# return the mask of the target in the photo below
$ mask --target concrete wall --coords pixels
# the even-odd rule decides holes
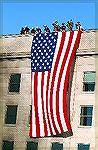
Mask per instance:
[[[0,37],[0,59],[1,57],[0,64],[0,119],[0,149],[2,149],[2,140],[14,140],[14,149],[17,150],[25,150],[26,146],[26,141],[32,141],[38,142],[38,150],[51,150],[51,143],[54,142],[58,142],[63,143],[64,150],[73,150],[73,149],[77,150],[77,144],[79,143],[90,144],[90,146],[91,150],[95,150],[95,103],[96,99],[95,96],[95,92],[89,92],[91,93],[83,92],[83,71],[95,71],[95,33],[96,35],[95,30],[91,30],[93,31],[89,31],[82,33],[79,49],[77,50],[75,66],[74,71],[71,91],[70,116],[73,131],[73,135],[72,137],[64,138],[54,138],[34,139],[30,139],[29,136],[29,122],[28,124],[29,119],[31,100],[31,73],[30,58],[28,58],[30,55],[31,46],[32,42],[32,36],[30,35],[22,35],[24,36],[18,35],[6,36]],[[91,127],[80,127],[79,125],[80,113],[80,106],[82,105],[93,105],[93,123]],[[9,105],[7,104],[18,105],[18,110],[17,121],[15,125],[14,126],[6,125],[4,122],[6,109],[6,105]],[[19,94],[11,94],[8,92],[9,78],[11,73],[21,73],[21,77],[20,92]]]

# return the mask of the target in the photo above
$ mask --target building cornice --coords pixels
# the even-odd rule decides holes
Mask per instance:
[[[0,60],[9,59],[21,59],[26,58],[30,59],[31,57],[31,53],[29,52],[23,52],[19,53],[4,53],[1,55],[0,56]],[[98,52],[96,51],[97,52],[93,51],[91,52],[78,52],[77,51],[76,56],[83,56],[81,57],[85,56],[89,56],[98,55]]]
[[[31,48],[33,36],[30,34],[23,35],[17,34],[15,35],[6,35],[0,36],[0,60],[7,59],[16,59],[31,58]],[[95,40],[96,34],[95,34],[98,30],[91,29],[83,31],[80,42],[79,47],[77,50],[76,55],[77,56],[87,56],[98,55],[98,51],[97,53],[96,48]]]

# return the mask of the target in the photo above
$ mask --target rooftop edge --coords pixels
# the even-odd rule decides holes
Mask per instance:
[[[28,34],[21,34],[23,35],[19,34],[12,34],[0,35],[0,38],[6,37],[4,38],[15,37],[29,37],[33,35],[30,33]],[[90,29],[82,31],[82,33],[85,33],[96,32],[98,29]]]

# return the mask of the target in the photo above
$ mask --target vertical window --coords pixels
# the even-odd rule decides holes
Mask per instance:
[[[38,150],[38,143],[32,142],[34,141],[31,141],[27,142],[27,149],[25,150]]]
[[[90,150],[90,144],[78,144],[78,150]]]
[[[16,124],[17,110],[17,105],[12,106],[14,105],[7,105],[7,109],[5,119],[5,124]]]
[[[91,106],[83,106],[81,107],[80,120],[80,125],[83,126],[92,126],[92,117],[93,107]]]
[[[84,71],[83,84],[83,91],[94,91],[95,89],[95,72],[93,71],[86,71],[85,73]]]
[[[52,150],[63,150],[63,144],[56,142],[54,143],[52,143]]]
[[[2,150],[13,150],[14,141],[3,141]]]
[[[20,82],[21,74],[11,74],[10,78],[9,87],[9,92],[19,92],[20,90]]]

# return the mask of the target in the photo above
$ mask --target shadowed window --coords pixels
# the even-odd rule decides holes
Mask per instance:
[[[20,90],[20,82],[21,74],[11,74],[10,78],[9,87],[9,92],[19,92]]]
[[[92,117],[93,107],[91,106],[83,106],[81,107],[80,120],[80,125],[83,126],[92,126]]]
[[[3,141],[2,150],[13,150],[14,141]]]
[[[83,84],[83,91],[94,91],[95,89],[95,72],[93,71],[86,71],[85,73],[84,71]]]
[[[27,144],[27,149],[25,150],[38,150],[38,143],[32,141],[28,141]]]
[[[54,143],[52,143],[52,149],[50,150],[63,150],[63,144],[56,142]]]
[[[17,110],[17,105],[8,105],[6,106],[7,108],[5,119],[5,124],[16,124]]]
[[[78,144],[78,150],[90,150],[90,144]]]

